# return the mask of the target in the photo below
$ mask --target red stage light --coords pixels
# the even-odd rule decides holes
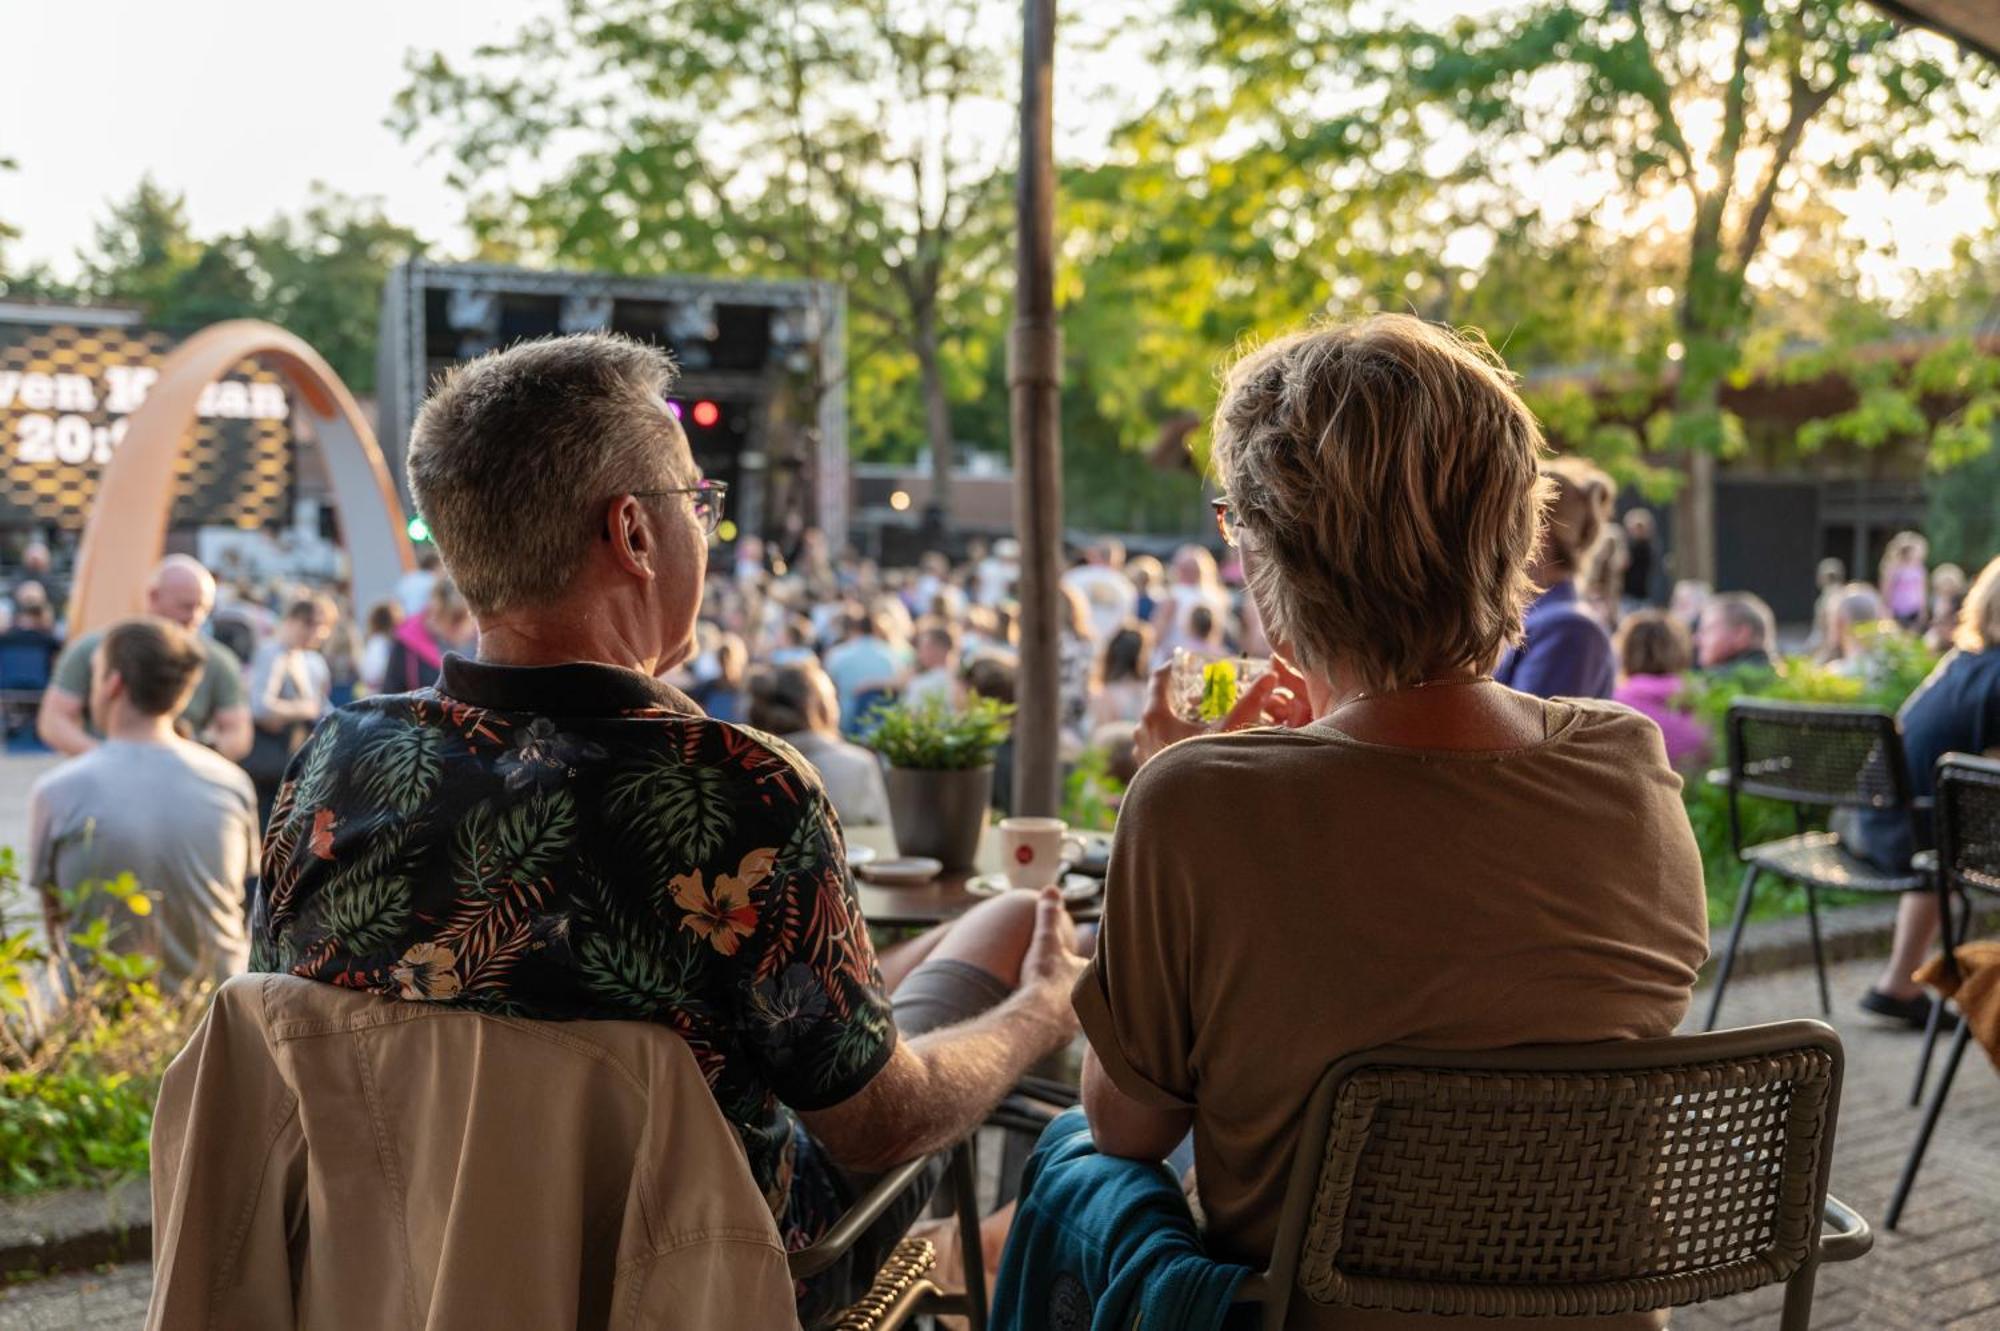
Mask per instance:
[[[692,419],[698,427],[707,428],[715,426],[720,419],[721,413],[716,403],[708,400],[702,400],[695,403],[692,409]]]

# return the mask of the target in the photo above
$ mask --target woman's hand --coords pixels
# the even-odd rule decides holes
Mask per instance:
[[[1135,732],[1135,755],[1141,764],[1166,746],[1191,736],[1270,725],[1299,727],[1313,720],[1304,677],[1280,657],[1272,656],[1271,668],[1257,678],[1220,722],[1209,724],[1185,721],[1175,711],[1171,702],[1171,663],[1161,666],[1152,673],[1147,705]]]

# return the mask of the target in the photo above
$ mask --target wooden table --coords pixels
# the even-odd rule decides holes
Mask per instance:
[[[989,827],[984,831],[973,870],[945,874],[926,884],[908,887],[892,887],[870,883],[857,872],[855,879],[864,917],[869,924],[881,927],[928,927],[955,919],[988,896],[966,889],[968,880],[980,874],[999,871],[999,837],[996,829]],[[882,859],[898,855],[892,831],[886,826],[848,828],[846,835],[849,846],[873,848]],[[1071,903],[1071,915],[1080,922],[1094,921],[1101,915],[1102,895],[1085,902]],[[1105,835],[1085,833],[1088,838]]]

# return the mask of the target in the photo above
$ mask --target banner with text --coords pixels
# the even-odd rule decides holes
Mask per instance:
[[[80,530],[89,514],[100,474],[123,438],[128,420],[158,376],[158,367],[178,339],[169,334],[133,326],[77,322],[0,321],[0,454],[5,460],[5,484],[0,486],[0,526],[50,525]],[[280,376],[252,359],[204,390],[191,436],[178,455],[172,525],[254,528],[289,521],[293,481],[293,445],[288,394]]]

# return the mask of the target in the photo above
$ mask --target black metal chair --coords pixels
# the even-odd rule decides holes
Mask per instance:
[[[1808,703],[1740,700],[1731,705],[1727,719],[1728,769],[1709,778],[1727,786],[1732,846],[1746,868],[1729,938],[1717,975],[1704,1029],[1714,1029],[1759,879],[1766,875],[1795,881],[1804,888],[1823,1014],[1832,1013],[1816,894],[1821,889],[1899,894],[1929,885],[1921,872],[1889,873],[1846,852],[1834,832],[1808,830],[1809,810],[1892,812],[1909,821],[1910,836],[1915,837],[1912,797],[1900,732],[1893,715],[1869,709]],[[1797,833],[1774,841],[1744,846],[1740,802],[1747,795],[1791,804]]]
[[[1956,948],[1970,916],[1970,892],[2000,895],[2000,761],[1949,753],[1937,764],[1935,797],[1936,881],[1940,897],[1943,956],[1946,972],[1955,978],[1960,974]],[[1886,1228],[1896,1228],[1961,1061],[1971,1040],[1971,1023],[1961,1020],[1885,1217]],[[1920,1090],[1938,1027],[1934,1020],[1920,1067],[1918,1085]],[[1955,924],[1955,904],[1965,908]]]

